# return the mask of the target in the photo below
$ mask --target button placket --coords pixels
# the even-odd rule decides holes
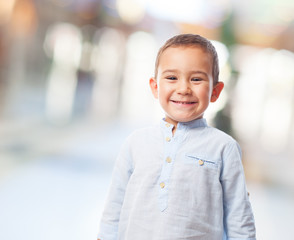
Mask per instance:
[[[162,160],[164,161],[163,164],[161,174],[159,180],[159,205],[160,211],[164,211],[167,207],[168,199],[168,191],[169,181],[171,173],[173,166],[174,150],[175,144],[175,140],[172,136],[172,125],[168,123],[165,124],[164,139],[164,155]]]

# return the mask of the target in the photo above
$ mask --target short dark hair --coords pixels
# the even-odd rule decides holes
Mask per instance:
[[[172,47],[199,47],[210,55],[212,59],[212,69],[213,83],[215,84],[218,82],[219,78],[219,69],[218,56],[216,51],[215,48],[210,41],[203,37],[199,35],[193,34],[181,34],[173,37],[166,41],[164,45],[159,49],[156,59],[155,66],[155,73],[154,77],[157,78],[157,74],[160,58],[162,54],[167,48]]]

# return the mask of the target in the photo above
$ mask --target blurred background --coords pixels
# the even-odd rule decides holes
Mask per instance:
[[[135,128],[158,123],[163,116],[158,104],[153,98],[149,89],[148,80],[153,75],[155,58],[158,48],[171,36],[181,33],[196,33],[212,40],[219,53],[222,80],[225,84],[225,88],[218,102],[213,104],[205,116],[210,124],[234,136],[239,142],[243,150],[243,161],[257,228],[257,236],[259,240],[293,239],[294,193],[294,2],[290,0],[259,0],[253,1],[213,0],[44,0],[1,0],[0,6],[0,240],[7,240],[95,240],[98,230],[98,225],[110,181],[114,160],[123,140]]]

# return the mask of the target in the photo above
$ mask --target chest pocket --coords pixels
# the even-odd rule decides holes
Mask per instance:
[[[205,158],[198,156],[196,156],[192,154],[186,154],[184,159],[184,163],[191,164],[192,164],[200,168],[206,169],[217,170],[219,165],[217,161],[214,161],[210,159],[209,160]]]

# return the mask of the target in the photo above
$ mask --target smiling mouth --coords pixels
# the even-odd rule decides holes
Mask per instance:
[[[198,103],[196,102],[194,102],[190,101],[192,102],[188,101],[179,101],[171,100],[172,102],[177,104],[190,105]]]

